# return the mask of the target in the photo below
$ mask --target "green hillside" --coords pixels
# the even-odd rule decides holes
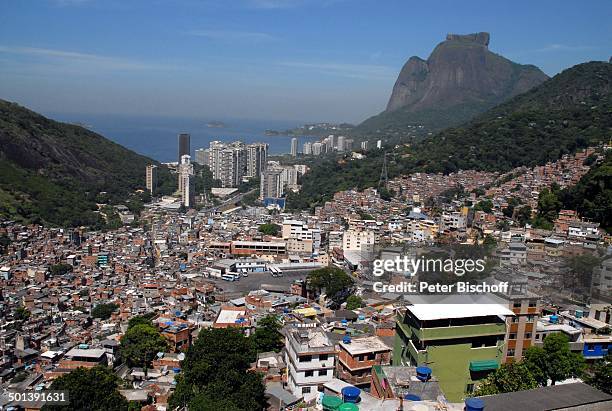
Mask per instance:
[[[94,226],[100,224],[100,218],[93,212],[97,209],[96,202],[116,203],[127,200],[129,194],[144,186],[144,172],[146,165],[157,162],[127,149],[93,132],[78,126],[53,121],[14,103],[0,100],[0,219],[13,219],[69,226],[84,225]]]

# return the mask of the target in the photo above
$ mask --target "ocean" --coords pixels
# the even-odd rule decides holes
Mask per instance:
[[[178,144],[177,137],[179,133],[191,133],[191,149],[193,157],[195,149],[202,148],[208,148],[210,141],[218,140],[228,142],[240,140],[245,143],[261,142],[269,144],[269,155],[290,153],[291,136],[267,136],[263,133],[266,129],[279,130],[285,130],[300,126],[300,123],[289,121],[278,121],[223,119],[207,119],[110,115],[72,114],[53,114],[49,117],[60,121],[85,125],[90,129],[134,151],[162,162],[168,162],[177,161]],[[302,145],[308,141],[312,142],[317,141],[318,137],[305,137],[298,137],[298,151],[302,151]],[[221,121],[227,126],[223,128],[215,128],[206,126],[209,121]]]

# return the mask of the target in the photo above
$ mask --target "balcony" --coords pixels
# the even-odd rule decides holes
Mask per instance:
[[[419,340],[424,341],[443,339],[463,338],[505,334],[506,330],[506,327],[504,323],[498,324],[482,324],[474,325],[454,326],[438,328],[430,328],[416,329],[414,330],[415,334]]]

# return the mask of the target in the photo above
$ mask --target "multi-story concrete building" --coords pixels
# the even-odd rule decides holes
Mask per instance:
[[[367,140],[362,142],[361,143],[361,148],[362,150],[367,151],[368,149],[369,142]]]
[[[326,152],[326,150],[327,146],[324,143],[320,142],[316,142],[312,143],[312,151],[311,149],[312,155],[318,156]]]
[[[291,156],[295,157],[297,156],[298,148],[298,139],[294,137],[291,140],[291,145],[290,152]]]
[[[209,149],[200,148],[200,149],[195,150],[195,160],[194,162],[198,164],[203,165],[209,166],[210,153]]]
[[[345,151],[345,142],[346,138],[343,136],[338,136],[337,141],[337,151],[341,152]]]
[[[339,349],[337,365],[337,374],[339,378],[355,386],[369,386],[371,382],[372,367],[376,365],[390,365],[392,348],[388,347],[379,336],[367,336],[369,337],[351,338],[346,338],[339,343]]]
[[[268,144],[264,143],[254,143],[246,146],[246,176],[252,178],[259,178],[264,170],[267,164]]]
[[[502,304],[478,304],[418,304],[407,306],[404,314],[398,317],[396,325],[396,335],[393,353],[393,365],[428,365],[437,377],[441,388],[450,401],[459,401],[474,389],[475,384],[501,365],[504,357],[507,326],[505,318],[515,314]]]
[[[269,198],[279,198],[283,196],[284,192],[284,188],[282,176],[282,170],[278,169],[268,169],[263,172],[261,177],[260,184],[260,199]]]
[[[284,220],[282,227],[282,238],[285,240],[294,240],[292,241],[288,241],[288,252],[309,253],[317,252],[320,250],[321,242],[321,230],[318,228],[310,227],[304,222],[296,220]]]
[[[182,155],[180,163],[178,167],[178,188],[181,198],[182,205],[188,208],[193,207],[195,203],[195,181],[193,177],[194,171],[193,164],[191,164],[190,157],[189,155]]]
[[[209,166],[213,174],[213,178],[221,181],[222,187],[238,187],[246,173],[247,159],[247,152],[243,143],[239,142],[234,142],[229,144],[225,144],[218,141],[214,141],[210,143]]]
[[[190,134],[186,133],[182,133],[178,135],[178,158],[179,164],[183,155],[190,155]]]
[[[527,290],[527,282],[515,282],[509,284],[508,293],[500,295],[507,300],[509,309],[513,310],[514,316],[506,317],[507,328],[506,339],[507,343],[504,349],[504,362],[511,362],[520,361],[523,357],[525,350],[535,344],[536,340],[536,327],[541,308],[539,304],[539,296]]]
[[[369,252],[373,251],[374,247],[375,239],[375,233],[370,230],[364,230],[350,229],[343,232],[342,245],[343,251],[350,251]]]
[[[317,387],[332,380],[335,366],[335,348],[333,343],[321,328],[292,328],[287,333],[285,345],[286,350],[285,359],[288,369],[287,382],[288,388],[296,397],[303,397],[306,402],[318,397]]]
[[[312,143],[310,142],[305,142],[303,146],[303,154],[306,155],[312,155]]]
[[[147,165],[146,170],[146,187],[152,196],[153,195],[158,183],[158,169],[156,165]]]

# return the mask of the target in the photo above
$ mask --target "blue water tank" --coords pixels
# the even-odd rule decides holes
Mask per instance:
[[[359,314],[358,319],[361,321],[365,320],[365,315],[363,314]]]
[[[420,366],[416,368],[417,377],[419,380],[424,382],[429,380],[431,378],[432,372],[431,368],[430,368],[426,366]]]
[[[553,324],[557,324],[558,322],[558,316],[556,315],[551,315],[549,318],[549,322]]]
[[[342,321],[341,319],[341,324],[343,325],[347,325],[348,323],[349,322],[345,319],[343,319]]]
[[[408,393],[404,396],[404,400],[411,401],[421,401],[421,397],[417,395]]]
[[[342,340],[344,344],[349,344],[351,343],[351,339],[350,335],[345,335]]]
[[[478,398],[469,398],[465,400],[465,410],[468,411],[483,411],[485,407],[484,401],[482,399]]]
[[[359,388],[352,386],[347,386],[341,390],[342,397],[344,402],[349,403],[355,403],[359,402],[361,390]]]

